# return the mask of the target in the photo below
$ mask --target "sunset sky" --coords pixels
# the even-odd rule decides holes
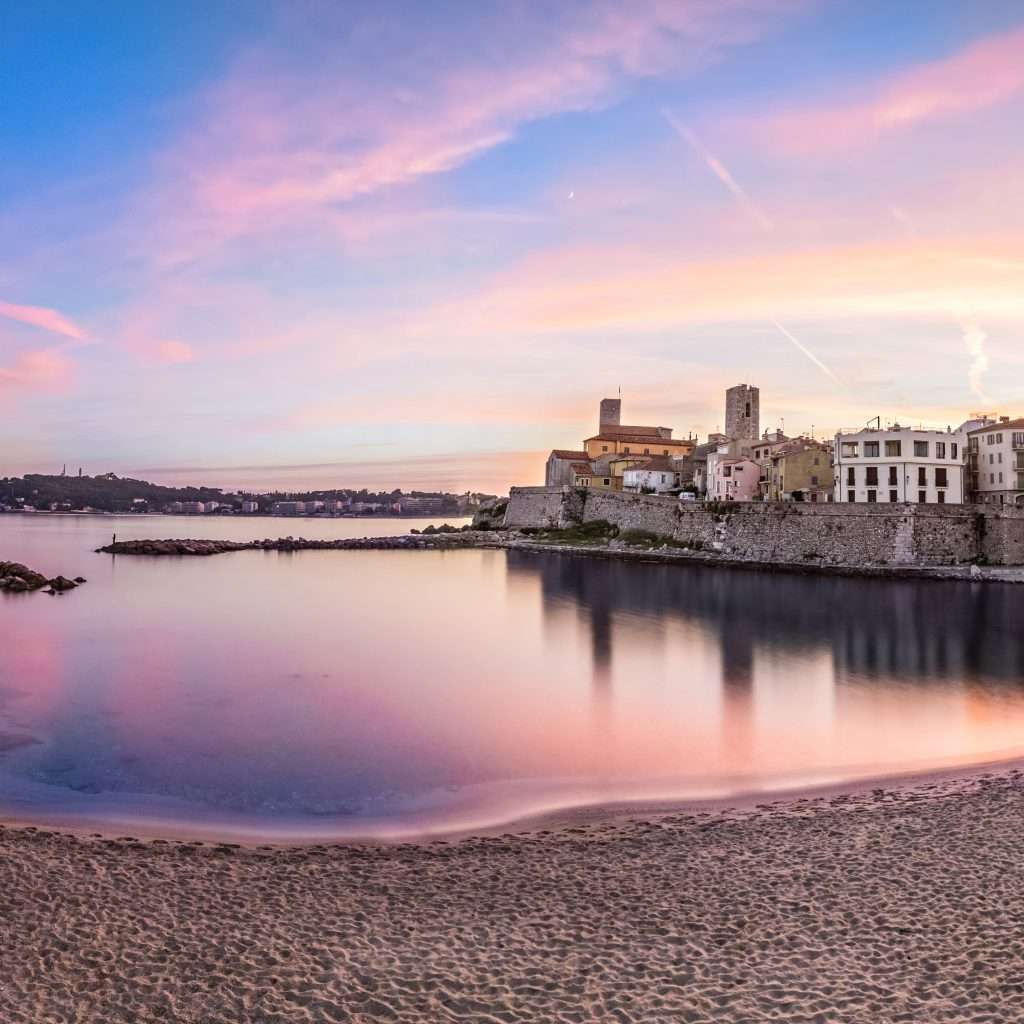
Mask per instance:
[[[823,434],[879,415],[944,427],[979,409],[1024,415],[1024,6],[1019,1],[727,0],[420,2],[177,0],[173,3],[42,1],[0,7],[0,476],[74,469],[231,487],[391,486],[497,490],[542,480],[546,449],[574,446],[595,428],[598,398],[622,388],[625,420],[705,435],[723,422],[724,388],[742,381],[761,386],[762,426]]]

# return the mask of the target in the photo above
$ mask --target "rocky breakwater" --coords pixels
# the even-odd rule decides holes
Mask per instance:
[[[29,568],[21,563],[8,561],[0,561],[0,590],[12,592],[28,592],[41,590],[50,595],[60,595],[86,582],[83,577],[77,577],[73,580],[60,575],[50,578]]]
[[[447,531],[439,530],[433,533],[417,533],[404,536],[334,539],[310,539],[292,537],[246,541],[180,539],[119,541],[96,549],[98,553],[158,556],[174,555],[185,556],[206,556],[239,551],[254,550],[288,552],[308,550],[393,550],[446,549],[501,546],[502,540],[485,531],[457,530]]]

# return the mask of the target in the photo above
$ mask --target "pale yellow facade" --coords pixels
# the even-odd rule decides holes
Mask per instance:
[[[695,446],[695,441],[682,439],[676,440],[654,436],[640,439],[632,438],[627,439],[598,435],[584,441],[584,448],[591,460],[614,454],[638,456],[658,456],[681,457],[691,454]]]

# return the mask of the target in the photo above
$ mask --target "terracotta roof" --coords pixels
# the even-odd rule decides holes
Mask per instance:
[[[1017,418],[1005,422],[993,423],[967,431],[970,434],[985,433],[1002,430],[1020,430],[1024,429],[1024,418]]]
[[[632,434],[603,432],[596,435],[586,438],[584,442],[597,441],[613,441],[643,444],[656,448],[659,444],[675,446],[688,444],[692,446],[693,442],[687,439],[676,439],[661,437],[655,434]]]
[[[590,457],[586,451],[564,450],[556,450],[551,451],[549,458],[553,457],[557,459],[576,461],[586,460]]]
[[[612,435],[627,434],[637,436],[647,435],[652,436],[661,436],[659,431],[670,429],[651,426],[623,425],[604,425],[601,429],[601,435]]]
[[[637,470],[667,472],[677,472],[677,467],[670,457],[658,455],[647,458],[643,463],[632,468]]]
[[[574,462],[571,466],[572,471],[576,474],[581,475],[593,475],[593,471],[590,463]]]

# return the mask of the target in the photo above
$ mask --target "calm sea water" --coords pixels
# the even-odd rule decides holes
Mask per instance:
[[[420,521],[0,516],[0,559],[17,559],[48,573],[88,577],[88,585],[63,597],[0,594],[0,815],[171,823],[279,834],[389,834],[503,821],[533,811],[610,800],[712,796],[970,762],[1024,752],[1024,587],[781,576],[694,567],[668,567],[498,551],[237,553],[208,558],[152,559],[94,554],[111,537],[344,536],[403,533]]]

